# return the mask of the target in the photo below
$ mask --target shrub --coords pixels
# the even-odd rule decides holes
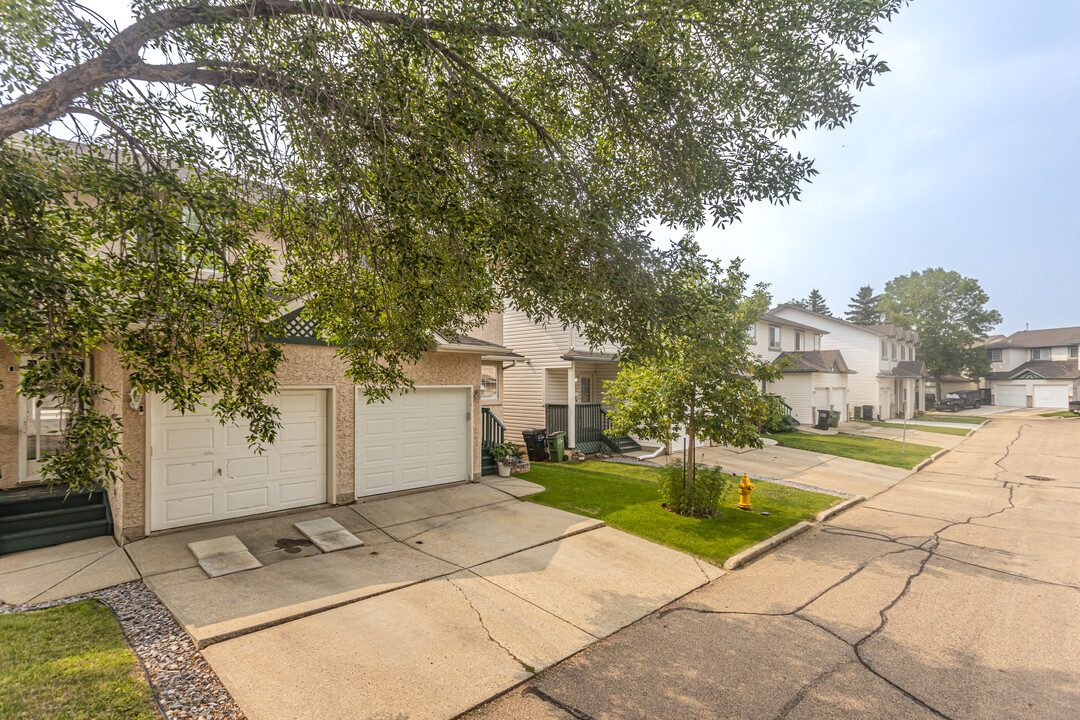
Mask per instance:
[[[660,480],[660,491],[666,508],[678,514],[695,517],[717,517],[721,515],[721,506],[723,499],[732,485],[734,476],[718,468],[699,465],[696,470],[693,492],[688,494],[685,485],[685,469],[682,461],[679,460],[664,467]]]
[[[512,442],[506,442],[502,443],[495,443],[489,446],[489,450],[494,460],[498,463],[509,464],[513,465],[516,460],[520,457],[520,451]]]

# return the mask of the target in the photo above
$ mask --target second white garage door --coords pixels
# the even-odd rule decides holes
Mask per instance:
[[[1064,385],[1050,386],[1052,385],[1035,385],[1033,391],[1033,407],[1044,408],[1068,409],[1069,395],[1069,387]]]
[[[1027,407],[1027,394],[1026,387],[1022,385],[998,385],[994,387],[994,404],[1000,406],[1023,407]]]
[[[417,388],[409,393],[396,393],[388,402],[368,404],[362,391],[356,390],[356,493],[359,497],[461,481],[469,479],[469,450],[471,443],[469,412],[470,391],[464,388]]]

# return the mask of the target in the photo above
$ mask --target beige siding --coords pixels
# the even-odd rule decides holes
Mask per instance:
[[[802,423],[809,424],[813,422],[812,408],[813,404],[811,373],[794,373],[786,376],[779,381],[767,384],[767,392],[779,395],[792,407],[792,415]]]
[[[557,367],[553,368],[545,368],[545,374],[546,378],[544,392],[544,398],[543,402],[546,404],[566,404],[568,401],[568,373],[569,367]]]
[[[541,428],[545,426],[545,371],[550,368],[569,368],[570,363],[560,358],[569,350],[570,331],[557,326],[544,326],[535,324],[522,312],[507,308],[503,315],[503,345],[525,358],[505,370],[504,397],[502,419],[507,428],[507,438],[516,443],[522,443],[522,430]],[[564,391],[561,402],[566,402]]]

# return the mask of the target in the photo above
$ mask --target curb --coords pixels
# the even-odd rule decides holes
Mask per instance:
[[[943,449],[934,454],[914,467],[911,472],[914,474],[920,471],[943,455],[949,452],[952,448]]]
[[[818,513],[815,517],[815,523],[820,523],[846,510],[855,505],[867,500],[867,496],[857,496],[843,502],[837,504]]]
[[[774,548],[812,528],[812,524],[804,520],[795,525],[767,539],[748,549],[730,557],[723,565],[724,570],[733,570],[747,563]]]

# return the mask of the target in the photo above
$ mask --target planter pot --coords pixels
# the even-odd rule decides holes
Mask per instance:
[[[504,463],[500,462],[497,463],[498,475],[500,477],[510,477],[511,473],[511,465]]]

